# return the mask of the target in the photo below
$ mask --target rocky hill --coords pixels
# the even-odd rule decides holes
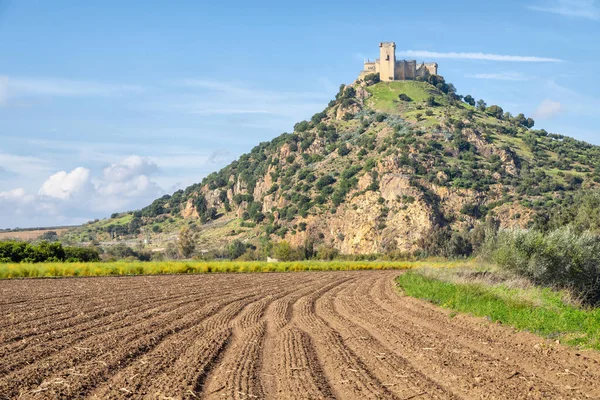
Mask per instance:
[[[115,215],[109,219],[88,224],[70,233],[70,239],[79,241],[147,238],[158,247],[173,239],[182,226],[193,226],[204,250],[220,248],[235,239],[257,244],[261,239],[284,240],[299,246],[307,240],[333,247],[344,253],[357,254],[415,250],[435,231],[464,232],[472,229],[490,214],[504,227],[525,227],[533,223],[539,211],[561,203],[583,186],[593,186],[600,182],[600,148],[568,137],[533,129],[534,121],[522,115],[513,116],[494,105],[490,106],[456,94],[454,87],[438,75],[419,81],[376,82],[376,76],[368,76],[347,86],[343,85],[324,111],[294,125],[294,133],[285,133],[268,142],[260,144],[223,169],[208,176],[200,183],[161,198],[139,211]]]

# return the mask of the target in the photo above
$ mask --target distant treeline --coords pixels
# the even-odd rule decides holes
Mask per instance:
[[[14,263],[27,262],[31,263],[46,262],[82,262],[97,261],[101,258],[99,252],[96,248],[88,247],[82,247],[64,246],[58,242],[49,243],[51,242],[44,241],[34,245],[26,242],[18,241],[2,241],[0,244],[0,263]]]

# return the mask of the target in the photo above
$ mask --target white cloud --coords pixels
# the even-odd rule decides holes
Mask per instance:
[[[23,188],[19,188],[8,191],[0,191],[0,201],[4,200],[5,201],[16,201],[29,202],[34,199],[34,195],[28,195]]]
[[[104,169],[103,174],[105,180],[115,182],[122,182],[133,178],[140,175],[150,175],[155,173],[159,170],[157,164],[146,158],[135,155],[132,155],[117,163],[112,164]]]
[[[39,191],[39,195],[65,200],[71,199],[87,190],[91,189],[90,178],[90,170],[79,166],[70,172],[62,171],[56,173],[49,177],[42,185]]]
[[[127,180],[120,181],[106,182],[98,185],[97,191],[104,196],[113,196],[136,197],[146,193],[149,189],[153,192],[159,189],[146,175],[138,175],[140,176],[135,176]]]
[[[130,156],[105,168],[99,178],[94,178],[91,169],[78,167],[70,171],[60,171],[51,175],[43,183],[36,195],[22,188],[0,192],[0,219],[5,227],[74,224],[83,222],[95,217],[102,217],[112,212],[137,208],[147,205],[165,192],[148,176],[158,171],[158,166],[148,159],[137,156]]]
[[[545,99],[539,105],[534,113],[534,118],[545,119],[549,119],[563,111],[563,107],[560,102],[549,99]]]
[[[514,72],[505,72],[501,73],[488,73],[468,74],[464,76],[468,78],[490,80],[516,81],[525,81],[530,79],[522,74]]]
[[[590,19],[593,20],[600,20],[600,9],[595,0],[550,0],[526,7],[531,10],[558,14],[563,16]]]
[[[504,55],[485,53],[452,52],[436,52],[424,50],[408,50],[397,52],[398,56],[425,59],[458,59],[481,60],[511,62],[561,62],[564,60],[554,58],[531,56]]]
[[[68,97],[107,97],[135,93],[143,92],[144,88],[139,86],[89,81],[63,79],[57,78],[15,77],[3,77],[5,92],[5,96],[17,96],[28,95],[45,96]]]

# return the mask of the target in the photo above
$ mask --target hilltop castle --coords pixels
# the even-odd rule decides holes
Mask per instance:
[[[380,50],[380,58],[373,61],[365,60],[364,64],[364,68],[359,77],[374,73],[379,73],[380,81],[410,80],[415,79],[420,76],[437,75],[438,63],[422,63],[418,65],[415,60],[408,61],[404,60],[396,61],[395,51],[396,47],[395,42],[383,42],[379,44]]]

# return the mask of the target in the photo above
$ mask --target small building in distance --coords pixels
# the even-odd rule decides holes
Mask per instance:
[[[438,63],[423,63],[417,64],[416,60],[396,60],[395,51],[396,47],[395,42],[383,42],[379,44],[380,50],[380,58],[373,61],[365,60],[364,64],[364,68],[359,77],[363,77],[373,73],[379,73],[380,81],[412,80],[418,77],[422,77],[430,75],[437,75]]]

